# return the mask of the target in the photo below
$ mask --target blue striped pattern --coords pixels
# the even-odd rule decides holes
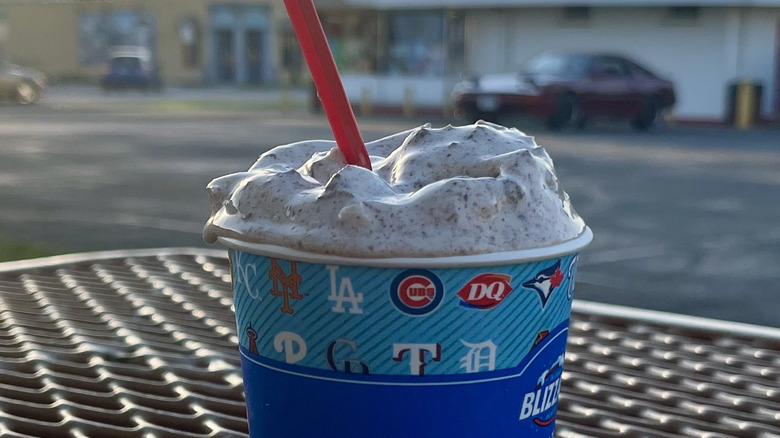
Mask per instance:
[[[303,280],[298,291],[305,297],[301,300],[290,300],[293,315],[281,312],[282,298],[270,295],[272,285],[268,274],[271,264],[269,258],[233,250],[231,254],[234,268],[238,332],[241,346],[250,348],[246,330],[251,325],[259,335],[257,342],[259,355],[271,360],[284,361],[285,354],[274,349],[274,337],[281,331],[295,332],[305,340],[307,355],[295,365],[318,369],[329,369],[326,354],[328,344],[336,339],[351,339],[356,341],[358,350],[347,358],[362,360],[370,366],[372,374],[409,375],[410,369],[408,353],[400,363],[392,359],[393,343],[437,343],[441,345],[442,359],[435,363],[427,353],[425,373],[429,375],[463,374],[461,359],[470,351],[461,341],[475,344],[491,340],[497,347],[496,370],[509,369],[517,366],[530,352],[537,334],[543,330],[551,330],[568,319],[572,302],[567,297],[569,277],[567,271],[575,254],[560,258],[564,277],[563,283],[554,290],[544,309],[536,292],[521,286],[540,271],[553,265],[558,259],[519,265],[450,269],[428,269],[440,278],[445,288],[443,302],[434,312],[421,316],[409,316],[396,309],[390,298],[390,285],[395,277],[405,270],[351,266],[339,266],[337,273],[337,291],[344,276],[350,278],[355,294],[363,294],[362,314],[349,313],[352,306],[348,301],[343,302],[344,313],[333,312],[334,301],[329,300],[331,284],[330,272],[325,265],[298,262],[297,269]],[[456,293],[470,280],[483,273],[510,274],[513,291],[497,306],[489,311],[463,307]],[[286,273],[290,273],[290,261],[279,260],[279,264]]]

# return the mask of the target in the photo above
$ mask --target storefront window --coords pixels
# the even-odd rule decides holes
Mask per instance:
[[[322,19],[330,47],[339,70],[346,73],[370,73],[376,71],[377,47],[377,22],[376,13],[372,12],[338,11],[330,11],[326,14],[323,14]]]
[[[396,12],[389,14],[388,39],[388,73],[395,74],[426,76],[442,76],[445,72],[444,21],[444,14],[440,12]]]

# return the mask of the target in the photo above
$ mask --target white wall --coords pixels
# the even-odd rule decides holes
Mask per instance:
[[[762,98],[762,113],[769,116],[772,112],[777,88],[776,78],[777,58],[780,54],[778,49],[776,32],[780,31],[780,10],[755,8],[743,11],[742,20],[739,56],[739,66],[737,75],[762,82],[764,86],[764,92]]]
[[[755,77],[765,83],[764,108],[766,115],[770,113],[773,89],[774,37],[777,9],[768,9],[704,8],[695,23],[673,23],[667,18],[665,8],[638,8],[593,8],[587,25],[571,25],[560,20],[560,8],[534,8],[496,11],[486,10],[469,11],[466,18],[467,65],[471,73],[482,74],[515,70],[520,62],[544,50],[574,50],[619,52],[635,59],[660,75],[667,77],[675,83],[678,97],[676,115],[681,118],[719,120],[725,115],[727,83],[739,76]]]
[[[377,75],[344,73],[341,77],[348,99],[353,105],[361,103],[364,93],[368,92],[372,103],[377,106],[399,106],[403,105],[408,92],[415,106],[424,107],[441,107],[445,102],[452,89],[452,85],[443,78],[435,77],[378,76]]]

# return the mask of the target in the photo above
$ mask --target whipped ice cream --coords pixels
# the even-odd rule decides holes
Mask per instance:
[[[566,194],[559,186],[550,157],[532,138],[519,131],[484,122],[473,125],[435,129],[427,125],[365,144],[375,170],[348,165],[333,141],[308,141],[277,147],[262,155],[248,171],[220,177],[211,182],[207,189],[212,208],[211,216],[204,230],[204,240],[213,243],[219,237],[235,238],[244,242],[276,245],[316,253],[353,257],[383,258],[392,257],[433,257],[489,253],[543,247],[575,238],[585,230],[584,222],[574,211]]]

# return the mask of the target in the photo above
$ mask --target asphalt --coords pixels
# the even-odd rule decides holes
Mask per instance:
[[[0,106],[0,236],[36,243],[63,252],[175,246],[205,246],[199,235],[209,209],[203,189],[213,177],[246,169],[261,153],[278,144],[313,138],[331,138],[325,118],[305,112],[305,91],[281,92],[273,90],[168,90],[161,96],[136,93],[103,95],[89,86],[54,89],[39,107]],[[636,133],[619,124],[592,126],[582,133],[555,134],[523,121],[524,125],[554,157],[559,177],[577,209],[594,231],[596,238],[581,258],[577,298],[780,327],[780,129],[762,128],[744,132],[728,128],[699,128],[670,126],[658,133]],[[359,120],[364,137],[369,140],[418,125],[414,120],[368,118]]]

